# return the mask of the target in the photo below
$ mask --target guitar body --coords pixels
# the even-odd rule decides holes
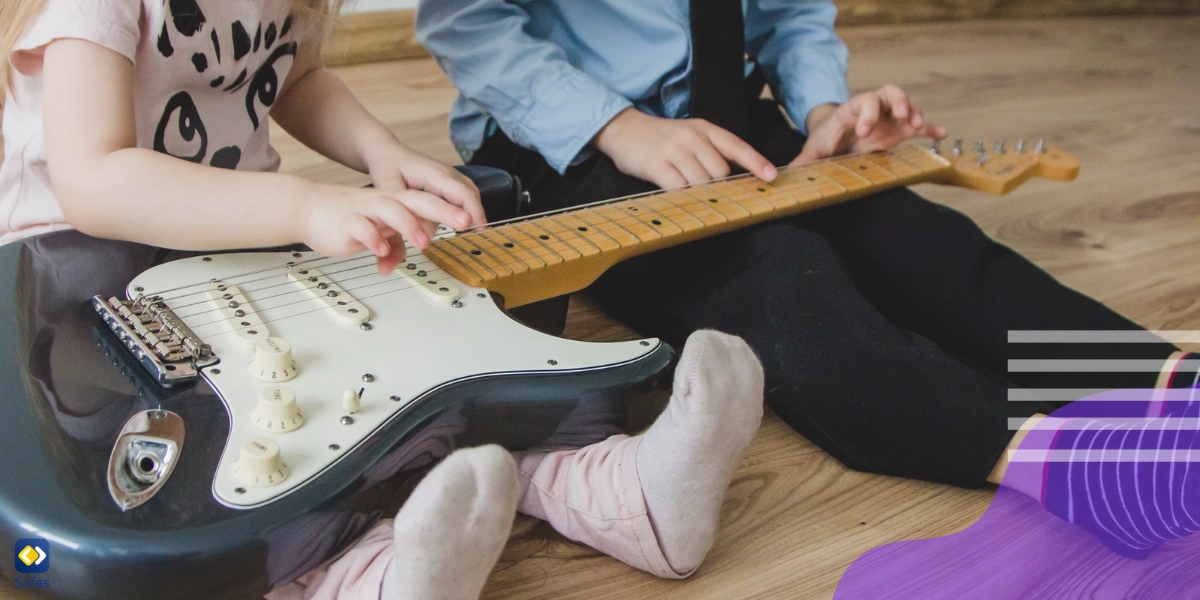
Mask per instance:
[[[509,319],[486,291],[444,278],[428,293],[416,287],[414,271],[388,277],[375,274],[371,257],[338,260],[291,252],[189,255],[62,232],[0,247],[0,336],[0,481],[0,547],[10,547],[19,538],[45,538],[51,545],[48,594],[77,600],[110,598],[239,599],[258,596],[335,556],[381,518],[392,516],[423,470],[458,447],[498,442],[512,449],[586,445],[618,432],[631,395],[650,386],[671,360],[671,349],[655,340],[600,344],[569,341],[540,333]],[[213,361],[192,381],[163,386],[128,353],[121,337],[98,315],[92,298],[132,297],[165,290],[159,297],[212,349]],[[290,344],[296,369],[289,381],[265,381],[252,373],[256,354],[205,292],[215,279],[237,286],[265,332]],[[134,505],[120,505],[112,473],[141,463],[115,459],[128,439],[151,451],[162,437],[171,451],[157,456],[170,466],[145,463],[163,478]],[[324,278],[370,314],[367,327],[335,318],[317,296],[286,276],[306,266],[322,266]],[[287,477],[258,487],[233,474],[244,442],[264,438],[277,444]],[[263,390],[285,387],[294,393],[305,422],[295,430],[277,431],[254,412]],[[27,580],[5,560],[0,566],[11,582]],[[179,430],[161,435],[149,421],[177,424]],[[351,390],[358,406],[343,404]],[[453,303],[440,289],[456,290]],[[425,281],[439,272],[429,264]],[[409,263],[425,265],[418,254]]]

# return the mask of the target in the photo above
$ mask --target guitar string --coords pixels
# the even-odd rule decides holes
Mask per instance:
[[[393,293],[400,292],[411,289],[420,285],[426,285],[423,283],[418,283],[394,290],[391,290],[377,294],[374,294],[360,298],[354,298],[354,300],[362,301],[366,299],[379,297],[388,294]],[[328,307],[322,306],[309,311],[305,311],[305,312],[292,315],[281,317],[267,321],[262,322],[262,324],[270,323],[285,320],[289,318],[300,316],[314,312],[331,308],[332,307]],[[386,279],[385,280],[368,284],[345,290],[348,294],[351,291],[359,290],[391,282],[396,281],[395,279],[390,280]],[[301,303],[309,299],[299,301],[281,305],[275,307],[271,307],[269,310],[276,310],[297,304]],[[210,325],[217,324],[215,323],[226,322],[223,318],[222,320],[208,322],[208,323],[199,324],[195,325],[196,328],[203,327]],[[683,196],[690,198],[694,201],[699,201],[689,193],[685,191]],[[720,195],[725,196],[723,197],[729,198],[729,196],[718,190],[712,189],[712,191],[716,192]],[[743,193],[749,194],[748,197],[752,198],[755,196],[748,190],[743,189]],[[786,194],[794,200],[796,199],[790,192],[786,190],[781,190]],[[775,209],[774,205],[764,201],[764,204],[770,209]],[[701,186],[687,186],[687,188],[704,187],[711,187],[701,183]],[[671,220],[661,213],[651,208],[652,211],[657,213],[662,216],[669,221]],[[901,161],[919,169],[922,168],[917,165],[913,165],[908,161]],[[231,333],[239,329],[244,329],[248,327],[241,327],[224,333]],[[352,279],[357,279],[363,277],[367,277],[375,274],[374,273],[354,278]],[[832,178],[833,177],[826,176],[826,178],[831,180],[835,183],[837,183],[836,179]],[[857,176],[862,177],[851,170],[845,169],[850,173]],[[434,271],[445,272],[439,268]],[[893,173],[892,173],[893,177],[900,178]],[[886,172],[891,173],[886,169],[881,168]],[[745,207],[738,207],[746,211]],[[600,203],[603,204],[608,204],[611,202]],[[371,258],[369,257],[358,257],[361,258]],[[839,187],[845,187],[840,185],[838,183]],[[305,290],[299,290],[301,293]],[[215,334],[218,335],[224,335],[223,333],[221,334]],[[807,187],[815,187],[811,185]],[[554,212],[561,212],[559,211],[551,211]],[[734,201],[735,204],[738,201]],[[524,219],[518,219],[519,221]],[[454,237],[449,239],[455,239]],[[361,266],[356,268],[362,268]],[[642,205],[643,203],[638,202]],[[202,313],[196,313],[199,314],[204,314]],[[462,235],[458,237],[463,237]],[[352,270],[351,268],[347,270]],[[268,310],[267,308],[263,310]],[[726,178],[729,179],[731,178]],[[595,213],[598,214],[600,213]],[[432,261],[427,261],[430,262]],[[310,289],[312,288],[307,288]],[[868,181],[869,184],[869,180]]]
[[[652,196],[664,196],[671,192],[681,192],[683,196],[690,198],[695,199],[688,191],[699,188],[703,188],[716,193],[724,197],[743,210],[747,210],[739,204],[746,199],[750,199],[755,197],[750,191],[743,188],[743,192],[747,197],[737,200],[735,200],[714,187],[713,184],[725,182],[731,182],[750,178],[752,174],[739,174],[699,184],[689,185],[651,192],[604,200],[593,203],[571,207],[563,208],[520,217],[492,222],[485,225],[469,228],[460,232],[447,232],[441,235],[435,237],[434,241],[442,241],[448,239],[461,239],[465,242],[475,246],[482,254],[486,254],[495,260],[503,266],[504,261],[499,260],[489,252],[481,248],[470,239],[472,236],[477,237],[487,233],[487,230],[483,231],[478,230],[482,228],[494,229],[498,230],[497,225],[512,225],[518,223],[528,223],[532,224],[543,217],[559,214],[564,212],[581,211],[584,209],[601,207],[617,203],[625,200],[646,199],[648,202]],[[826,163],[831,163],[835,164],[838,162],[862,156],[863,155],[853,155],[844,157],[838,157],[834,159],[827,159],[801,165],[788,166],[780,168],[780,172],[786,172],[794,169],[805,168],[815,164]],[[236,275],[222,279],[223,283],[234,279],[260,273],[287,268],[287,265],[277,267],[267,268]],[[908,150],[904,147],[888,152],[892,157],[921,171],[928,170],[912,163],[899,156],[901,150]],[[648,208],[676,227],[682,229],[678,223],[666,216],[660,211],[646,205],[644,201],[637,203]],[[571,245],[566,243],[561,237],[548,230],[540,224],[536,224],[538,228],[552,235],[560,242],[566,246],[571,248]],[[372,258],[371,256],[359,256],[328,264],[322,266],[330,266],[356,260]],[[167,291],[178,290],[210,283],[210,281],[206,281],[169,289],[158,293],[158,295]],[[291,265],[293,269],[297,266],[323,260],[330,257],[314,257],[314,258]],[[584,236],[575,235],[598,249],[600,248],[595,242]],[[838,166],[853,176],[861,178],[862,176],[850,169],[848,169],[839,164]],[[814,187],[812,184],[813,178],[809,177],[807,182],[801,181],[796,183],[809,187]],[[190,295],[198,295],[206,292],[208,290],[203,290],[193,293],[175,297],[176,299]],[[242,283],[251,283],[273,277],[277,275],[271,275],[257,279]],[[619,225],[620,223],[595,211],[592,211],[596,214]],[[522,248],[537,258],[544,263],[544,260],[522,245]],[[481,264],[494,274],[498,275],[491,267],[479,261],[474,262]],[[822,174],[824,178],[836,183],[838,182],[834,177]],[[703,221],[688,213],[683,211],[689,217],[699,222],[704,225]],[[623,220],[631,218],[640,223],[645,223],[641,219],[626,216],[621,219]],[[899,177],[879,165],[874,165],[895,177]],[[565,259],[567,258],[551,248],[547,248],[552,252],[559,255],[559,257]],[[335,272],[328,275],[356,269],[362,266]],[[776,208],[768,202],[764,202],[772,211]],[[427,264],[432,262],[432,260],[428,260],[421,264]],[[729,220],[725,215],[721,215],[724,219]],[[294,293],[303,293],[302,289]],[[266,288],[260,288],[254,291],[259,291]],[[671,200],[664,198],[660,199],[669,201]],[[563,226],[567,231],[571,229]],[[406,248],[413,248],[406,244]],[[673,208],[679,208],[677,204]],[[277,285],[288,285],[286,283]],[[582,219],[579,219],[584,222],[588,222]],[[605,235],[611,238],[606,232]],[[544,248],[547,245],[541,244]],[[600,233],[605,233],[601,229]],[[234,285],[240,285],[234,282]]]
[[[352,261],[368,261],[363,264],[349,267],[337,271],[327,272],[321,271],[322,275],[328,277],[332,280],[332,276],[371,267],[376,267],[373,254],[366,256],[360,256],[338,263],[342,264]],[[227,284],[237,287],[244,294],[254,293],[285,286],[295,286],[300,283],[288,280],[281,283],[268,285],[254,289],[243,288],[242,284]],[[194,306],[205,304],[213,300],[206,297],[198,301],[171,307],[175,311]],[[405,263],[397,267],[397,271],[401,268],[407,270],[407,264],[414,264],[414,270],[423,265],[432,264],[431,259],[419,262]],[[268,299],[293,293],[302,293],[305,288],[301,288],[265,297],[260,299]],[[279,277],[284,277],[291,272],[300,273],[289,269],[289,273],[281,274],[260,278],[254,281],[262,281]],[[176,299],[208,293],[208,289],[177,297]],[[306,276],[318,268],[310,267],[306,269],[300,269]],[[223,283],[229,283],[225,280],[219,280]]]

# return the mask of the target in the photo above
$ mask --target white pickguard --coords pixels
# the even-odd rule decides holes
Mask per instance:
[[[379,276],[372,255],[334,259],[311,253],[243,253],[191,258],[160,265],[138,276],[128,287],[128,296],[157,295],[215,352],[221,362],[201,372],[229,409],[231,429],[212,487],[215,498],[227,506],[244,509],[262,506],[302,487],[343,457],[421,395],[444,384],[486,374],[575,371],[629,362],[655,351],[659,340],[602,343],[577,342],[546,335],[515,322],[497,307],[487,291],[446,278],[459,291],[461,308],[436,299],[436,290],[417,290],[414,274]],[[213,278],[238,287],[272,335],[290,342],[299,375],[282,385],[294,391],[306,422],[298,430],[286,433],[267,433],[251,424],[251,413],[262,390],[273,385],[250,376],[248,366],[254,354],[233,332],[233,327],[208,299],[207,290]],[[279,485],[258,488],[243,486],[230,472],[243,441],[252,436],[265,436],[276,441],[291,474]],[[338,318],[321,300],[303,292],[288,277],[288,263],[316,268],[370,311],[370,331]],[[345,390],[365,388],[351,425],[343,424],[342,398]],[[418,253],[407,260],[427,272],[427,278],[445,278],[446,274]]]

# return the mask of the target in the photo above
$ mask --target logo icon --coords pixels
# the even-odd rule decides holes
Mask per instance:
[[[14,564],[18,573],[44,573],[48,571],[50,564],[50,546],[47,540],[39,538],[28,538],[17,540],[14,551]]]

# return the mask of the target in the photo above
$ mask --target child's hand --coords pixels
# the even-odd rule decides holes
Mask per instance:
[[[770,182],[778,175],[775,167],[749,144],[727,131],[702,119],[666,119],[648,115],[630,107],[616,116],[594,138],[592,145],[610,157],[623,173],[649,181],[662,188],[671,188],[700,183],[728,176],[730,172],[729,160],[736,163],[762,179]]]
[[[405,241],[420,249],[426,248],[431,240],[430,223],[442,223],[458,229],[469,227],[473,219],[466,210],[430,193],[411,189],[391,192],[368,188],[356,188],[314,184],[302,198],[298,226],[301,240],[316,251],[329,256],[343,256],[367,250],[376,255],[380,273],[386,274],[407,257]]]
[[[399,144],[391,144],[374,150],[370,158],[369,171],[374,187],[385,192],[402,192],[408,190],[417,190],[430,193],[464,210],[469,216],[468,223],[446,222],[441,223],[458,230],[486,225],[487,220],[482,207],[479,190],[471,180],[453,168]],[[421,224],[431,236],[435,231],[437,223],[426,220]]]
[[[809,137],[802,151],[790,164],[797,164],[849,153],[863,153],[889,149],[907,140],[918,137],[946,138],[946,129],[925,121],[921,108],[911,103],[905,92],[895,85],[886,85],[878,90],[857,95],[841,105],[826,104],[813,108],[807,118]]]

